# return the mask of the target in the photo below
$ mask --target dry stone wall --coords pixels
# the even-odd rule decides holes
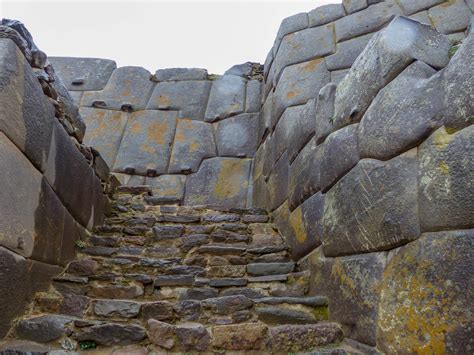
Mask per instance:
[[[157,70],[154,75],[139,67],[117,67],[113,61],[100,59],[55,57],[50,59],[78,105],[87,126],[85,142],[96,147],[122,183],[130,185],[148,184],[152,186],[154,195],[150,200],[154,203],[180,203],[190,205],[203,204],[224,207],[247,207],[251,164],[256,148],[260,106],[261,78],[260,65],[252,63],[234,66],[223,76],[209,75],[205,69],[184,69],[180,68]]]
[[[11,320],[22,314],[35,292],[49,288],[51,278],[62,272],[64,266],[76,256],[76,243],[85,238],[87,229],[92,230],[94,226],[102,224],[105,208],[104,189],[108,184],[108,169],[97,152],[82,143],[85,127],[71,98],[47,60],[47,56],[35,46],[30,34],[20,22],[3,19],[0,24],[0,237],[0,339],[9,331]]]
[[[311,271],[311,293],[328,295],[331,320],[342,323],[349,338],[385,353],[467,353],[472,347],[473,291],[472,284],[474,228],[473,146],[474,96],[474,36],[470,27],[474,2],[461,0],[373,1],[363,0],[323,6],[308,13],[300,13],[283,20],[274,44],[267,57],[264,68],[264,85],[258,147],[255,156],[252,174],[254,205],[271,211],[275,222],[286,237],[294,257],[302,267]]]

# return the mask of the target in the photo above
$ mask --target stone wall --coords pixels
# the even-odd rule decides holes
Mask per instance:
[[[260,104],[261,80],[260,65],[252,63],[234,66],[222,76],[209,75],[205,69],[171,69],[157,70],[154,75],[140,67],[117,67],[114,61],[101,59],[56,57],[51,60],[58,73],[63,79],[80,108],[80,112],[88,128],[85,137],[85,142],[97,148],[122,182],[127,185],[152,185],[154,196],[150,199],[154,203],[180,203],[188,205],[202,204],[225,207],[246,207],[251,164],[256,149]]]
[[[34,293],[48,288],[52,277],[57,276],[76,254],[76,243],[85,237],[86,230],[102,223],[105,203],[102,183],[107,184],[99,178],[94,169],[96,160],[91,156],[85,157],[93,151],[81,143],[84,126],[65,89],[47,62],[46,55],[35,47],[31,36],[21,23],[3,19],[0,26],[0,253],[0,339],[4,337],[13,319],[24,312]]]
[[[473,1],[451,0],[430,0],[364,1],[360,0],[320,7],[308,13],[301,13],[284,19],[265,63],[263,105],[253,172],[253,205],[268,209],[291,247],[294,259],[311,272],[311,293],[330,296],[330,319],[342,323],[349,338],[388,353],[463,353],[472,348],[473,291],[474,195],[474,137],[473,76],[474,36],[467,30],[474,8]]]

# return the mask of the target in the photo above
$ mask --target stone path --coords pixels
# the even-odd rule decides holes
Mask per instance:
[[[70,263],[62,275],[56,278],[49,292],[38,294],[27,315],[17,322],[10,337],[17,340],[0,345],[0,349],[38,350],[53,349],[79,350],[92,349],[101,354],[164,352],[196,352],[255,351],[259,353],[285,353],[321,349],[317,353],[332,354],[358,353],[337,346],[343,339],[342,328],[337,324],[327,322],[328,312],[326,297],[307,297],[308,274],[298,271],[281,236],[273,227],[265,211],[256,209],[231,209],[226,211],[198,206],[149,205],[147,201],[153,201],[148,186],[135,187],[122,187],[112,207],[112,212],[104,224],[84,242],[78,243],[79,253],[77,259]],[[116,349],[128,345],[139,346],[125,352]]]

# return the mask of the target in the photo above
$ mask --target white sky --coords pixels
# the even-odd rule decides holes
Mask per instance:
[[[340,3],[342,0],[246,1],[178,1],[143,0],[139,1],[92,1],[64,0],[58,1],[28,0],[0,0],[0,17],[19,19],[25,23],[32,34],[38,47],[51,56],[93,57],[114,59],[119,66],[132,65],[142,66],[153,72],[157,69],[171,67],[200,67],[208,69],[210,73],[221,74],[232,65],[250,61],[263,63],[267,54],[271,47],[282,19],[298,12],[306,12],[321,5],[329,3]]]

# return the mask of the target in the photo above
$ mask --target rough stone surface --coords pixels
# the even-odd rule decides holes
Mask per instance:
[[[446,34],[464,30],[469,24],[471,20],[472,14],[465,1],[459,0],[451,0],[450,2],[433,7],[428,10],[430,18],[432,19],[434,26],[439,32]]]
[[[399,0],[399,3],[402,10],[405,15],[410,15],[429,8],[434,6],[443,2],[443,0],[419,0],[415,1],[407,0]]]
[[[260,307],[256,309],[259,320],[271,325],[286,324],[309,324],[316,323],[322,320],[326,320],[326,315],[321,316],[317,316],[309,311],[299,310],[269,306],[265,307]]]
[[[250,275],[255,276],[276,275],[285,274],[293,271],[295,265],[291,262],[287,263],[267,263],[247,264],[247,273]]]
[[[184,324],[176,327],[176,334],[178,341],[181,345],[186,351],[193,350],[198,351],[202,351],[206,350],[210,342],[210,336],[205,327],[201,325],[193,324]]]
[[[57,340],[66,334],[66,325],[71,322],[71,319],[63,316],[49,315],[26,319],[22,319],[17,325],[15,329],[15,335],[21,339],[29,340],[41,343],[48,343]]]
[[[159,320],[173,320],[174,316],[172,304],[166,301],[155,301],[157,302],[147,303],[143,304],[141,312],[144,320],[152,319]]]
[[[184,196],[184,191],[186,176],[184,175],[162,175],[158,177],[147,177],[145,183],[147,185],[151,186],[152,190],[153,196],[159,198],[160,203],[173,203],[178,202],[183,200]]]
[[[240,324],[236,325],[230,325],[216,326],[212,328],[212,345],[217,348],[229,350],[253,350],[251,349],[259,350],[265,343],[267,332],[267,326],[262,324]]]
[[[388,249],[408,242],[418,238],[420,231],[418,217],[416,152],[410,151],[403,155],[386,162],[382,162],[370,159],[363,159],[326,194],[323,222],[323,246],[325,255],[333,256]]]
[[[260,110],[262,90],[262,83],[257,80],[249,80],[247,83],[246,93],[245,112],[250,113],[259,112]]]
[[[207,309],[208,309],[213,313],[223,315],[231,314],[231,313],[242,310],[247,309],[253,306],[253,301],[247,297],[241,294],[239,295],[225,296],[213,298],[209,298],[202,301],[202,306]]]
[[[275,161],[279,159],[285,150],[292,150],[293,155],[296,148],[289,148],[289,141],[290,135],[294,132],[298,125],[299,121],[303,121],[302,117],[305,106],[300,105],[298,106],[288,107],[284,112],[276,124],[274,134],[274,138],[272,141],[274,145],[273,153],[273,157]]]
[[[140,311],[140,304],[136,302],[125,301],[117,300],[98,300],[94,302],[94,312],[96,315],[108,317],[118,316],[126,318],[131,318],[137,316]]]
[[[333,125],[333,120],[335,100],[337,86],[333,81],[320,89],[318,96],[315,113],[316,120],[315,121],[315,143],[319,144],[334,130]]]
[[[349,14],[365,9],[368,5],[368,1],[366,0],[343,0],[342,4],[347,14]]]
[[[373,34],[368,34],[337,44],[336,53],[326,57],[325,59],[327,66],[328,70],[332,71],[350,68],[356,59],[363,50],[369,41]]]
[[[218,152],[220,156],[241,157],[253,157],[257,147],[257,139],[259,114],[242,114],[237,116],[231,117],[215,124],[215,133]]]
[[[167,323],[161,322],[153,319],[149,319],[147,323],[147,332],[148,336],[153,343],[168,350],[172,348],[175,344],[174,334],[175,330],[174,326],[170,325]]]
[[[287,197],[288,193],[289,170],[289,166],[287,154],[285,151],[283,154],[275,165],[272,173],[270,176],[268,183],[268,187],[267,206],[270,210],[274,210],[284,202]]]
[[[144,328],[136,325],[126,325],[110,323],[106,324],[101,324],[85,328],[77,334],[73,336],[76,341],[93,341],[99,345],[107,346],[120,345],[129,345],[140,341],[146,338],[146,332]]]
[[[156,71],[155,74],[154,80],[159,81],[157,82],[164,81],[173,81],[196,80],[207,80],[207,70],[199,68],[168,68],[166,69],[161,69]]]
[[[212,82],[212,85],[205,115],[205,121],[212,122],[217,119],[221,119],[244,112],[244,107],[246,86],[246,82],[243,78],[233,75],[225,75]]]

